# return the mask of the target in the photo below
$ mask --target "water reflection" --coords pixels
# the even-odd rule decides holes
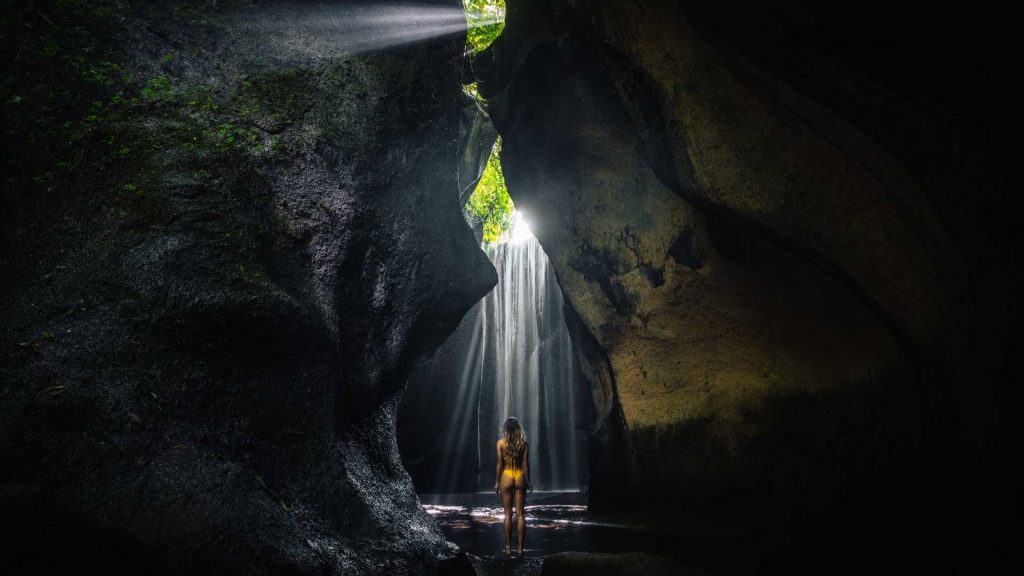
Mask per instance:
[[[500,524],[503,520],[503,509],[500,507],[423,504],[424,509],[437,520],[440,526],[455,529],[472,529],[478,524]],[[583,505],[569,504],[539,504],[525,506],[526,519],[528,528],[547,529],[558,529],[573,525],[609,525],[586,520],[587,507]]]
[[[771,549],[780,544],[763,536],[711,523],[694,517],[660,518],[630,514],[606,514],[590,512],[585,496],[572,492],[542,492],[528,494],[525,509],[527,530],[524,565],[513,567],[504,558],[502,530],[503,514],[498,495],[490,491],[466,494],[420,494],[423,507],[438,523],[448,538],[470,554],[478,571],[483,574],[538,574],[543,556],[565,551],[619,552],[643,552],[673,559],[685,565],[700,568],[712,574],[750,573]]]

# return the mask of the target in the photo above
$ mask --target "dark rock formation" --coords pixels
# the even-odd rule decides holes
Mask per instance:
[[[462,38],[456,36],[364,54],[335,27],[357,12],[346,2],[42,2],[6,3],[3,9],[4,110],[2,228],[0,275],[0,563],[5,573],[68,572],[69,568],[140,574],[385,574],[472,570],[422,510],[398,456],[393,429],[397,399],[409,369],[444,340],[465,313],[497,280],[460,214],[457,162]]]
[[[900,542],[908,528],[944,542],[970,536],[963,527],[1014,521],[1006,501],[1019,477],[1004,473],[1002,456],[1011,444],[999,400],[1009,394],[999,359],[1012,343],[1014,285],[1001,277],[1006,266],[1013,268],[1013,244],[1000,208],[995,119],[969,81],[960,90],[945,83],[950,68],[978,82],[998,66],[1001,43],[948,47],[915,30],[958,29],[952,14],[862,16],[811,3],[760,8],[689,8],[680,2],[544,1],[510,2],[504,35],[473,64],[503,144],[503,168],[511,195],[551,259],[576,317],[577,346],[602,419],[592,456],[591,506],[675,513],[692,510],[737,523],[789,528],[825,555],[848,546],[847,536],[871,528],[882,548],[911,558],[921,550]],[[982,512],[963,495],[986,491]]]
[[[475,426],[468,430],[461,425],[477,414],[480,390],[478,378],[468,378],[466,351],[473,349],[473,340],[478,337],[481,309],[478,304],[469,310],[456,330],[429,361],[418,367],[410,374],[408,386],[403,395],[397,419],[397,436],[403,464],[410,474],[419,493],[458,493],[475,492],[479,489],[478,460]]]

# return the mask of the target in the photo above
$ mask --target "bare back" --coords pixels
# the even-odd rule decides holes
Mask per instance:
[[[500,439],[498,442],[498,447],[501,460],[503,464],[504,468],[518,470],[523,468],[523,454],[513,454],[504,439]],[[526,450],[525,444],[523,451],[524,454]]]

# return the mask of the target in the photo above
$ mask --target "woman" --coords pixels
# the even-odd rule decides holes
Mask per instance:
[[[511,554],[511,519],[513,500],[517,519],[518,549],[519,557],[523,555],[525,532],[525,523],[524,508],[526,491],[532,491],[532,485],[529,479],[529,462],[528,445],[523,429],[516,418],[510,417],[505,421],[502,431],[502,438],[497,441],[497,455],[495,491],[500,493],[504,510],[504,538],[506,555]]]

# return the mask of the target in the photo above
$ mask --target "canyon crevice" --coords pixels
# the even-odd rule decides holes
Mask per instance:
[[[565,362],[566,381],[592,396],[575,414],[574,431],[589,448],[587,513],[672,519],[691,548],[763,554],[763,572],[989,571],[1018,544],[1021,487],[1013,412],[1021,397],[1011,370],[1020,330],[1018,242],[1007,192],[1013,90],[998,83],[1010,71],[1010,25],[978,10],[870,11],[813,3],[695,5],[671,0],[509,0],[504,30],[488,49],[468,59],[462,6],[456,0],[419,0],[394,5],[351,1],[225,0],[196,2],[39,0],[0,7],[4,139],[0,235],[0,572],[153,574],[472,574],[473,566],[424,511],[397,448],[407,436],[409,469],[437,478],[434,459],[456,460],[442,434],[458,412],[452,349],[473,343],[455,329],[499,281],[462,211],[498,137],[507,189],[549,259],[558,285],[544,277],[544,290],[564,316],[576,362]],[[545,570],[677,570],[677,563],[627,555],[559,554]],[[455,461],[453,490],[478,491],[480,467]],[[398,412],[404,389],[417,370],[431,373],[429,385],[412,391],[404,430]],[[522,305],[546,330],[559,320]],[[462,90],[476,80],[481,103]]]

